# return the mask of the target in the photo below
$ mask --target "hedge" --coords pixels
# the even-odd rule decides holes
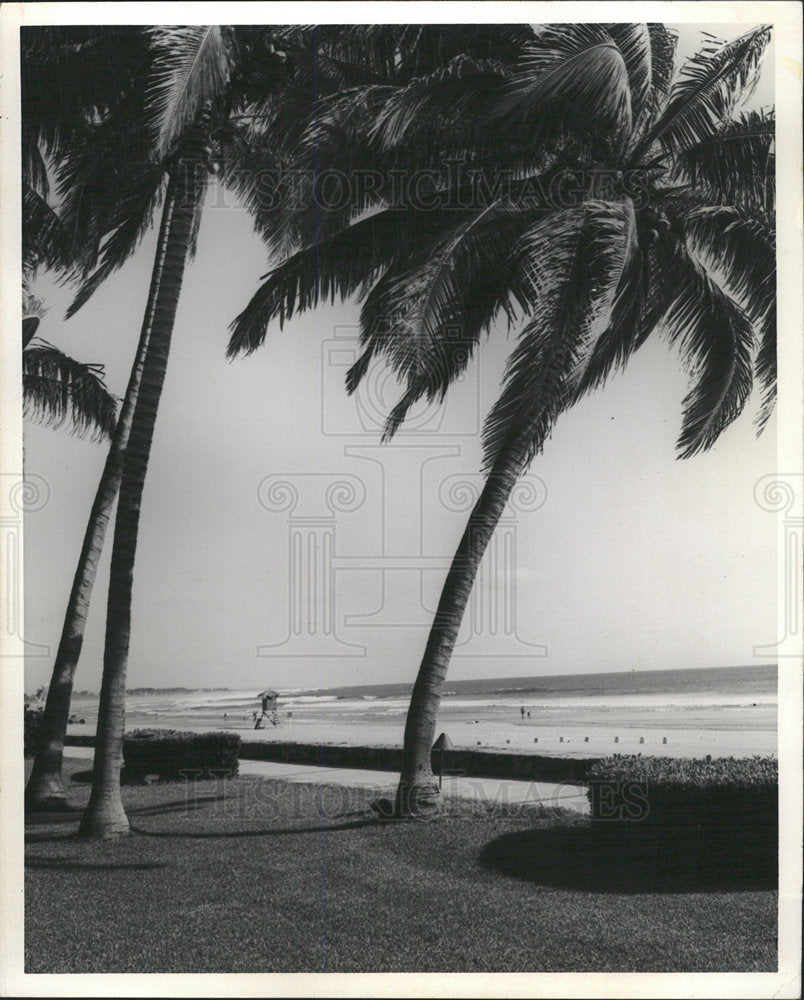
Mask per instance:
[[[587,771],[592,817],[602,837],[630,857],[634,866],[669,886],[736,880],[742,883],[753,880],[762,885],[775,885],[778,875],[778,762],[771,757],[683,759],[618,755],[598,760]]]
[[[126,778],[143,778],[148,775],[157,774],[164,780],[176,780],[189,777],[205,779],[236,775],[238,771],[238,759],[240,748],[240,736],[234,733],[222,732],[198,733],[157,729],[138,729],[124,736],[123,751]]]
[[[601,820],[619,819],[677,826],[715,827],[727,824],[746,823],[756,826],[772,826],[778,822],[778,763],[773,757],[685,759],[616,755],[599,760],[589,768],[586,775],[593,818]]]
[[[598,758],[568,758],[550,757],[534,754],[454,748],[443,752],[443,773],[480,777],[490,777],[549,782],[570,782],[583,783],[585,772]],[[309,765],[399,772],[402,766],[402,748],[397,746],[363,746],[264,741],[252,741],[245,739],[241,747],[240,756],[242,760],[267,760]],[[432,752],[432,768],[437,774],[440,761],[438,752]]]
[[[596,760],[587,770],[587,778],[591,780],[634,780],[647,781],[658,787],[700,789],[726,787],[745,790],[775,787],[778,783],[778,763],[775,758],[755,756],[748,758],[677,758],[634,755],[614,755]]]

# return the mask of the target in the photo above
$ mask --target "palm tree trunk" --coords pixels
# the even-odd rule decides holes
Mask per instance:
[[[440,702],[450,660],[480,563],[512,491],[526,462],[515,443],[498,458],[473,509],[446,578],[412,694],[405,725],[402,768],[396,796],[395,814],[400,817],[424,815],[437,809],[440,797],[438,783],[432,772],[431,757]]]
[[[30,810],[59,808],[66,806],[66,796],[62,781],[63,752],[74,678],[81,652],[92,593],[109,520],[120,485],[124,458],[139,392],[146,355],[153,325],[157,297],[161,284],[175,199],[168,196],[163,210],[147,305],[135,358],[115,432],[93,503],[73,581],[43,715],[41,737],[26,790],[26,807]]]
[[[131,620],[131,600],[141,502],[159,403],[164,382],[174,322],[192,235],[194,215],[204,193],[206,177],[190,161],[177,164],[169,184],[168,203],[172,205],[161,283],[156,295],[153,324],[140,390],[125,456],[116,517],[110,574],[103,672],[95,747],[92,792],[78,831],[82,836],[107,837],[127,833],[129,828],[120,793],[120,777],[125,716],[125,691]]]

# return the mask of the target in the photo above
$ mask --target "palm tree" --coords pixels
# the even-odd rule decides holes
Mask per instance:
[[[26,268],[46,266],[71,278],[94,264],[104,229],[122,230],[129,199],[117,204],[110,197],[89,201],[86,171],[72,192],[65,180],[65,162],[88,145],[87,136],[114,112],[126,109],[129,120],[138,120],[131,112],[131,97],[144,87],[143,73],[148,67],[148,41],[139,29],[104,28],[23,29],[21,51],[23,166],[23,261]],[[91,595],[108,522],[118,490],[122,464],[150,332],[147,314],[130,380],[90,514],[71,591],[42,720],[41,737],[25,792],[28,809],[65,807],[66,799],[61,777],[63,752],[74,675],[80,654]],[[67,223],[49,204],[49,173],[57,172],[60,201],[69,208],[71,193],[83,204],[83,214]],[[121,163],[104,164],[117,180],[124,165],[132,162],[128,157]],[[125,259],[127,248],[119,238],[113,248],[119,264]],[[100,222],[114,204],[117,214]]]
[[[42,146],[54,161],[60,200],[60,222],[42,230],[49,235],[66,233],[72,243],[89,249],[79,261],[85,274],[95,265],[68,312],[68,317],[84,304],[97,287],[136,250],[163,198],[162,222],[145,315],[123,407],[90,514],[68,604],[43,719],[43,737],[26,790],[28,807],[51,808],[67,802],[60,775],[73,680],[82,645],[89,605],[105,534],[119,488],[154,328],[169,337],[185,260],[194,252],[206,178],[210,170],[210,128],[212,104],[220,105],[236,58],[240,69],[250,59],[253,77],[276,80],[279,57],[273,51],[267,29],[236,29],[237,38],[218,28],[156,29],[71,29],[28,35],[23,48],[23,106],[31,177],[47,180],[47,169],[40,164]],[[55,120],[44,90],[56,91],[66,79],[66,106]],[[47,209],[32,182],[25,194],[40,215]],[[94,91],[69,86],[74,77],[98,81]],[[151,358],[159,381],[160,347]],[[166,300],[162,289],[166,281],[172,288]],[[229,156],[235,149],[229,128]],[[64,240],[52,240],[61,252]],[[192,208],[192,217],[187,228],[187,210]]]
[[[739,101],[755,80],[771,31],[760,27],[727,44],[710,38],[674,77],[674,37],[661,25],[539,25],[511,57],[480,58],[464,50],[445,64],[402,85],[368,88],[350,100],[324,101],[306,145],[326,157],[335,123],[346,129],[352,157],[387,167],[396,157],[411,166],[441,168],[429,206],[391,204],[388,180],[368,218],[354,205],[351,225],[295,252],[270,274],[233,325],[230,354],[257,349],[270,323],[329,297],[360,294],[363,354],[346,378],[349,392],[363,379],[372,357],[382,357],[404,381],[404,395],[387,419],[386,436],[392,435],[416,400],[442,398],[500,312],[521,327],[499,398],[487,418],[484,430],[486,484],[470,516],[446,579],[411,697],[395,811],[402,816],[429,812],[439,801],[430,761],[437,714],[449,662],[478,567],[514,485],[542,448],[560,414],[622,367],[653,331],[660,331],[678,348],[692,375],[677,447],[680,458],[708,450],[744,407],[756,376],[765,394],[759,420],[762,427],[773,403],[775,372],[773,112],[734,116]],[[454,161],[472,164],[473,176],[455,171]]]
[[[128,827],[118,793],[132,576],[139,504],[183,268],[195,245],[206,178],[211,170],[245,202],[259,232],[269,239],[282,230],[283,207],[260,190],[266,171],[275,171],[314,109],[312,94],[338,89],[346,82],[362,83],[381,67],[390,72],[394,53],[385,43],[386,28],[363,37],[356,28],[290,29],[200,27],[153,30],[137,37],[149,41],[144,53],[127,34],[124,43],[135,50],[128,85],[69,133],[71,141],[61,143],[59,176],[64,222],[77,241],[104,248],[91,259],[99,265],[79,292],[68,314],[74,313],[139,244],[167,179],[159,246],[139,346],[115,438],[92,509],[68,607],[45,712],[43,741],[27,788],[29,804],[49,807],[65,802],[61,769],[70,698],[99,556],[120,480],[126,488],[118,505],[113,556],[93,795],[82,825],[83,833],[121,833]],[[87,39],[70,34],[69,43],[95,50],[100,60],[108,38]],[[293,54],[293,74],[285,74],[285,51]],[[115,61],[106,53],[102,68]]]
[[[294,126],[293,106],[285,97],[300,97],[299,88],[281,88],[287,59],[284,44],[309,57],[307,76],[318,73],[309,31],[283,33],[283,48],[276,47],[276,34],[266,28],[214,27],[153,29],[155,56],[148,105],[156,110],[158,127],[156,153],[167,180],[158,258],[159,280],[154,282],[148,312],[150,328],[142,375],[123,461],[111,562],[103,671],[95,747],[92,793],[78,830],[82,836],[105,837],[124,834],[130,829],[119,792],[125,713],[125,685],[131,623],[132,586],[142,495],[184,269],[194,250],[208,178],[214,172],[244,198],[260,231],[269,228],[277,208],[264,205],[259,190],[265,165],[277,166],[276,144],[283,132],[282,117],[291,133]],[[76,298],[79,306],[118,261],[107,253],[109,240],[101,255],[101,264]],[[302,102],[309,104],[309,89]]]

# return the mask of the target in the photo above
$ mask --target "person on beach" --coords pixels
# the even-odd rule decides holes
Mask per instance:
[[[525,713],[525,707],[523,706],[522,705],[520,709],[521,717],[524,721]]]

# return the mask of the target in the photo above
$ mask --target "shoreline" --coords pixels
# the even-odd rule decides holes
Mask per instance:
[[[664,713],[664,719],[637,717],[632,713],[613,713],[584,720],[502,719],[476,719],[463,713],[441,713],[435,733],[446,732],[456,750],[566,758],[602,757],[617,753],[678,757],[777,756],[776,706],[761,706],[736,715],[709,711]],[[231,718],[188,723],[186,715],[129,712],[125,730],[153,728],[199,732],[222,731],[238,733],[244,742],[294,744],[316,747],[360,747],[400,750],[403,740],[405,718],[377,719],[288,718],[284,712],[278,715],[279,725],[254,730],[252,720]],[[70,724],[67,736],[94,738],[94,719],[85,724]]]

